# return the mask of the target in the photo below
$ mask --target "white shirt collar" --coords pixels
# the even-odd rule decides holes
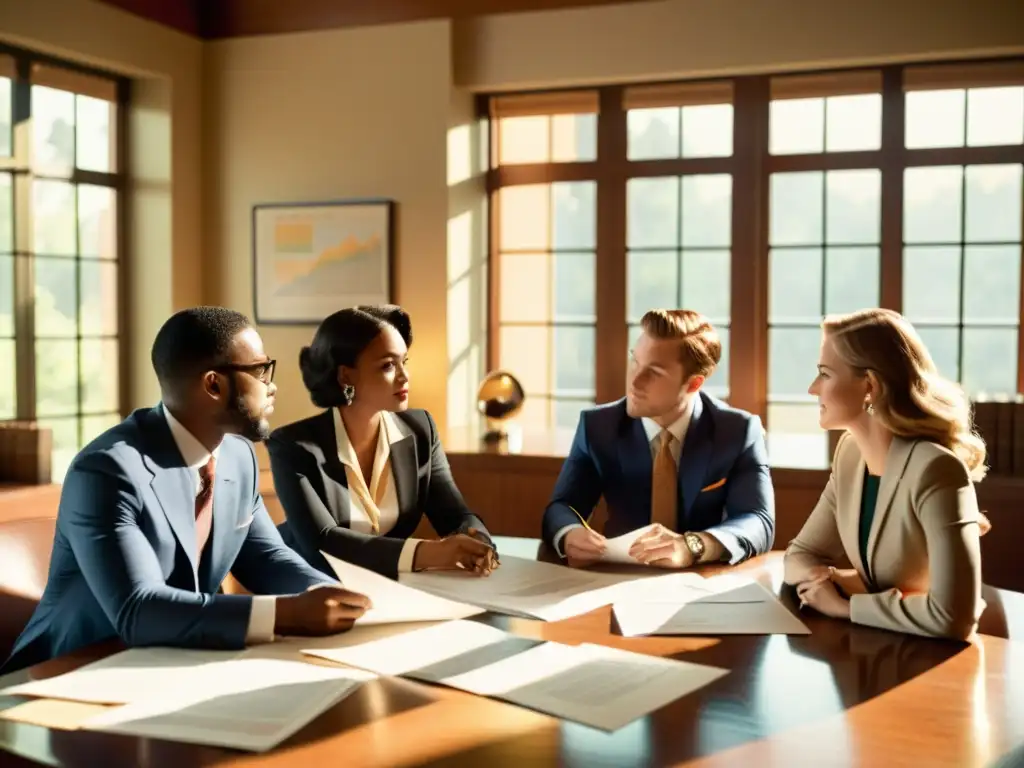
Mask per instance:
[[[390,412],[384,411],[381,415],[381,427],[379,431],[376,452],[385,458],[390,454],[389,447],[406,436],[405,431],[399,421]],[[338,451],[340,460],[357,469],[359,465],[339,409],[333,408],[332,412]]]
[[[688,408],[670,425],[667,428],[675,439],[677,445],[681,446],[683,442],[691,420],[693,411],[693,398],[691,398]],[[644,417],[641,420],[649,442],[653,442],[658,440],[663,428],[652,419]]]
[[[193,469],[198,469],[207,463],[212,453],[196,438],[173,416],[165,405],[162,409],[174,440],[187,466]],[[220,445],[212,452],[214,457],[218,457]]]
[[[406,431],[399,420],[387,411],[382,412],[370,482],[367,488],[355,450],[351,443],[339,409],[335,407],[332,411],[339,459],[346,466],[350,484],[355,481],[368,491],[370,498],[376,501],[379,494],[380,484],[390,457],[390,446],[406,437]]]

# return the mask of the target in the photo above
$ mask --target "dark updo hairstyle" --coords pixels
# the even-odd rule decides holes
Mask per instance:
[[[373,341],[386,325],[393,327],[409,347],[412,343],[411,322],[408,313],[398,305],[384,305],[367,305],[339,310],[322,321],[315,334],[311,345],[303,348],[299,356],[299,365],[303,381],[315,406],[326,409],[350,404],[337,380],[339,366],[355,367],[357,358]]]

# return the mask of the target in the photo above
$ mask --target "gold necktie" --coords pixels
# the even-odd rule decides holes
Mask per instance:
[[[651,503],[651,523],[659,523],[669,530],[675,531],[677,524],[677,504],[678,500],[677,479],[677,466],[670,449],[673,436],[667,429],[660,432],[660,446],[653,465]]]

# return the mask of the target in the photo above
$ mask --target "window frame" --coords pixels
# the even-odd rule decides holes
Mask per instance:
[[[1011,56],[961,62],[946,60],[862,67],[845,67],[798,73],[807,77],[877,77],[881,79],[881,143],[879,149],[770,155],[769,118],[773,78],[792,77],[790,72],[735,77],[576,88],[598,92],[597,159],[586,163],[558,162],[502,166],[493,159],[485,181],[490,204],[488,256],[489,287],[487,365],[493,371],[499,363],[500,271],[497,246],[500,223],[494,203],[496,191],[505,186],[591,179],[597,182],[596,315],[595,385],[598,404],[622,397],[627,361],[621,352],[628,344],[626,316],[626,183],[629,178],[720,172],[727,163],[732,173],[732,210],[729,403],[761,417],[769,434],[768,409],[769,184],[774,172],[874,169],[881,170],[879,292],[880,306],[902,312],[904,172],[909,168],[948,165],[1024,164],[1024,145],[970,147],[963,147],[912,149],[905,148],[905,73],[935,70],[939,78],[946,67],[1004,68],[1024,66],[1024,56]],[[644,85],[689,85],[731,81],[733,92],[733,155],[728,158],[648,160],[627,160],[625,91]],[[1024,280],[1022,276],[1018,327],[1017,392],[1024,392]],[[481,94],[478,98],[478,117],[489,120],[492,98],[558,92],[547,90]],[[490,131],[493,145],[496,121],[491,120]],[[985,87],[981,84],[951,87]],[[838,435],[830,433],[832,446]]]
[[[132,384],[130,361],[125,353],[130,347],[129,307],[126,300],[130,278],[127,254],[128,230],[128,142],[131,80],[117,73],[10,45],[0,44],[0,56],[13,62],[11,132],[11,156],[0,158],[0,173],[10,174],[12,181],[11,211],[13,228],[14,283],[15,399],[16,409],[13,421],[37,421],[36,384],[36,346],[37,338],[35,316],[35,255],[31,209],[34,179],[52,179],[71,184],[77,190],[80,185],[92,185],[112,189],[115,193],[114,209],[116,242],[112,261],[97,259],[98,263],[116,263],[117,335],[83,336],[80,307],[77,311],[75,341],[78,345],[84,339],[116,340],[118,348],[118,388],[116,413],[120,419],[126,416]],[[111,159],[114,171],[102,172],[79,169],[76,164],[67,177],[38,172],[32,167],[31,146],[32,121],[31,98],[34,67],[58,70],[70,81],[91,79],[105,81],[113,91],[116,110]],[[77,375],[78,397],[75,412],[64,415],[43,417],[57,419],[75,419],[78,430],[78,443],[82,442],[81,423],[92,415],[111,414],[115,411],[91,412],[82,408],[82,368],[79,354]],[[66,257],[78,266],[83,260],[77,241],[75,255]],[[78,216],[76,203],[75,227],[77,240]]]

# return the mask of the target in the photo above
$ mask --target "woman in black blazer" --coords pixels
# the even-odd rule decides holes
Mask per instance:
[[[267,443],[276,492],[285,510],[289,542],[306,560],[329,575],[335,575],[320,552],[394,578],[401,572],[431,569],[461,569],[484,576],[497,566],[496,551],[483,523],[468,508],[453,479],[432,418],[426,410],[408,409],[408,348],[413,340],[409,315],[397,305],[346,308],[327,317],[318,328],[311,345],[301,350],[299,362],[303,380],[314,404],[325,412],[274,430]],[[422,540],[410,538],[425,513],[441,540]]]

